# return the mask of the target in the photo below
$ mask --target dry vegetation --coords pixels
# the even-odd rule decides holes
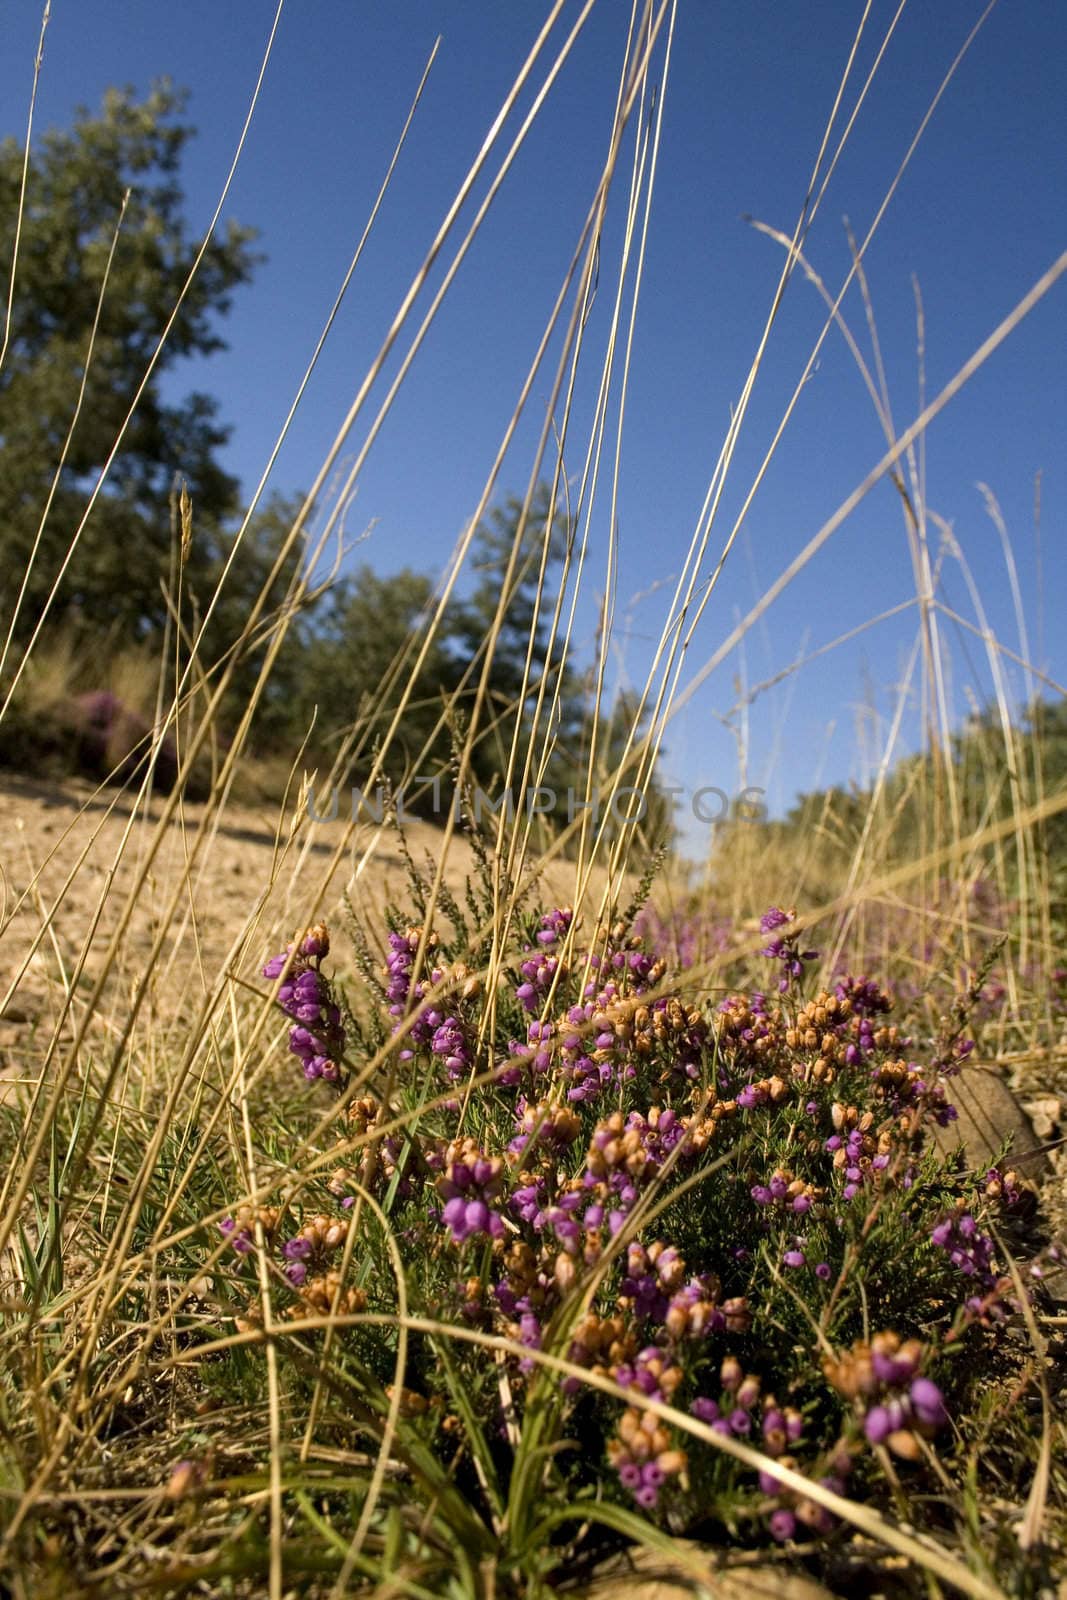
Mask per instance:
[[[494,1079],[507,1057],[517,949],[552,907],[573,907],[588,948],[613,948],[608,930],[639,887],[650,857],[640,834],[599,835],[586,815],[552,846],[503,814],[479,835],[464,819],[398,828],[310,823],[301,755],[261,801],[244,751],[256,702],[316,568],[306,521],[344,450],[354,454],[340,509],[381,427],[377,383],[393,350],[400,383],[423,338],[416,303],[429,261],[354,400],[288,540],[300,557],[283,604],[262,600],[220,661],[204,660],[181,585],[181,539],[195,537],[195,506],[176,523],[172,629],[163,661],[125,660],[114,685],[152,721],[147,760],[117,785],[5,779],[1,787],[0,1137],[0,1581],[13,1596],[138,1594],[544,1596],[579,1579],[624,1593],[617,1545],[719,1593],[775,1592],[897,1593],[1051,1594],[1063,1580],[1065,1465],[1055,1390],[1065,1317],[1039,1284],[1032,1299],[1021,1278],[1051,1238],[1038,1213],[1003,1247],[1010,1336],[983,1325],[970,1349],[985,1364],[984,1392],[936,1451],[933,1424],[910,1435],[921,1466],[883,1449],[862,1493],[807,1483],[809,1521],[773,1544],[731,1480],[713,1478],[716,1505],[735,1507],[695,1544],[611,1497],[582,1500],[593,1556],[560,1542],[572,1491],[555,1473],[566,1422],[503,1412],[515,1463],[506,1517],[495,1499],[499,1450],[470,1411],[465,1362],[483,1355],[495,1404],[535,1390],[520,1357],[557,1392],[562,1374],[625,1404],[633,1395],[573,1358],[572,1323],[592,1282],[559,1279],[562,1318],[535,1351],[454,1310],[455,1267],[436,1249],[432,1274],[392,1222],[398,1190],[363,1166],[352,1229],[318,1316],[277,1309],[291,1289],[271,1255],[272,1205],[308,1219],[319,1203],[338,1109],[369,1093],[395,1133],[417,1140],[454,1097],[475,1098],[465,1131],[500,1134]],[[1067,805],[1064,790],[1020,780],[995,812],[959,794],[951,764],[917,769],[919,835],[900,849],[895,796],[881,785],[850,820],[820,816],[802,859],[791,839],[737,827],[697,883],[678,864],[646,881],[664,956],[676,956],[687,918],[705,919],[684,970],[649,980],[697,1007],[759,974],[760,912],[794,902],[821,953],[808,984],[833,983],[842,953],[887,960],[886,979],[913,987],[905,1016],[930,1059],[946,1061],[966,1029],[979,1039],[974,1061],[1046,1108],[1043,1138],[1053,1144],[1064,1073],[1063,1015],[1049,999],[1063,927],[1040,830]],[[547,424],[528,482],[547,478],[579,529],[550,628],[558,660],[568,652],[576,587],[602,585],[616,552],[593,552],[593,513],[612,500],[617,466],[603,395],[629,382],[628,348],[674,12],[652,4],[632,27],[611,149],[557,309],[549,416],[567,416],[579,363],[602,373],[602,402],[557,440]],[[894,431],[877,371],[870,388],[886,429],[886,454],[741,625],[694,671],[683,652],[737,531],[719,524],[718,501],[763,353],[761,344],[692,536],[645,691],[649,731],[622,754],[615,781],[644,787],[672,714],[877,482],[895,482],[916,558],[916,685],[925,681],[932,743],[944,742],[938,598],[914,449],[926,426],[1067,269],[1064,256],[905,430]],[[433,1102],[412,1100],[397,1035],[374,1033],[375,978],[398,926],[415,925],[411,982],[430,965],[429,929],[457,919],[468,917],[471,993],[495,997],[468,1027],[480,1050],[452,1082],[419,1079]],[[265,960],[324,917],[334,934],[328,974],[353,1007],[339,1102],[293,1073]],[[670,1393],[639,1404],[725,1472],[776,1468],[757,1437],[742,1445],[670,1406]],[[4,709],[54,703],[71,665],[34,647],[6,664]],[[766,319],[768,337],[846,129],[836,111]],[[268,643],[244,724],[219,738],[218,709],[242,651]],[[827,1354],[829,1320],[810,1328],[768,1265],[764,1291],[815,1373]],[[514,787],[533,784],[552,742],[551,687],[535,695],[535,741],[512,745]],[[447,1395],[451,1434],[419,1441],[417,1419],[430,1403],[403,1364],[410,1345]],[[568,44],[546,26],[504,110],[565,59]],[[621,260],[597,260],[598,226],[611,185],[631,222]],[[583,313],[595,271],[618,303],[602,348],[590,348]],[[318,792],[382,760],[357,723]],[[433,247],[453,273],[480,223],[455,207]],[[507,116],[467,180],[504,177],[514,126]],[[1015,753],[999,641],[985,640],[1000,695],[999,762]],[[934,1206],[965,1190],[928,1144],[921,1159]],[[394,663],[394,683],[412,682],[434,620]],[[178,783],[157,792],[152,767],[169,741],[178,754]],[[644,1192],[642,1218],[670,1195],[680,1160]],[[453,726],[458,788],[468,777],[471,726]],[[990,956],[1005,990],[984,1012],[977,998]],[[237,1215],[248,1248],[235,1260],[218,1225]],[[607,681],[612,622],[607,600],[596,671]],[[869,1262],[854,1314],[884,1289]],[[458,541],[441,605],[468,555],[469,533]],[[389,1361],[372,1342],[374,1316],[390,1329]],[[887,1267],[886,1302],[906,1306],[912,1283],[894,1287]],[[492,502],[499,460],[471,524]],[[347,1142],[349,1158],[368,1144],[365,1127]],[[942,1321],[936,1339],[972,1337]],[[973,898],[980,879],[1000,910]],[[403,692],[385,746],[403,724]],[[314,542],[331,548],[332,516]]]

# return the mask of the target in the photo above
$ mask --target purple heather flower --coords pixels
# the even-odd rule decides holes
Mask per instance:
[[[321,1078],[335,1083],[340,1081],[340,1062],[345,1046],[345,1034],[340,1009],[333,999],[330,985],[317,967],[308,966],[308,960],[318,960],[329,948],[328,934],[323,926],[312,930],[295,954],[288,950],[270,958],[262,968],[263,975],[272,980],[278,978],[289,962],[288,976],[278,987],[276,998],[278,1005],[295,1022],[289,1034],[289,1048],[303,1063],[304,1076],[310,1081]]]
[[[252,1250],[254,1242],[251,1232],[246,1228],[239,1228],[233,1217],[226,1217],[219,1222],[219,1230],[227,1239],[234,1251],[242,1255],[248,1254]]]
[[[784,1433],[786,1425],[784,1414],[778,1407],[773,1407],[764,1414],[762,1421],[762,1430],[765,1437],[773,1433]]]
[[[769,1525],[772,1536],[777,1542],[785,1542],[793,1538],[796,1530],[796,1519],[793,1513],[787,1509],[781,1508],[773,1512],[769,1520]]]
[[[864,1432],[871,1443],[877,1445],[883,1443],[893,1429],[892,1419],[886,1407],[879,1405],[873,1407],[867,1412],[864,1422]]]
[[[434,1030],[430,1043],[433,1054],[443,1059],[447,1074],[451,1081],[455,1081],[464,1075],[470,1064],[471,1054],[459,1019],[448,1017]]]
[[[929,1379],[919,1377],[912,1382],[909,1392],[912,1405],[920,1422],[931,1427],[941,1427],[948,1419],[942,1395],[938,1386]]]
[[[760,920],[760,932],[765,935],[770,933],[779,927],[786,925],[793,920],[790,914],[775,906],[764,913]]]

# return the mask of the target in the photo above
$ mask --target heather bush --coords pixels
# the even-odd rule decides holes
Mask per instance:
[[[962,1013],[934,1039],[909,1038],[875,981],[844,974],[827,990],[808,979],[817,958],[777,906],[760,923],[765,987],[711,994],[673,968],[629,914],[587,925],[564,907],[519,916],[490,983],[475,894],[467,912],[452,900],[435,924],[391,912],[381,966],[355,923],[357,978],[344,996],[332,976],[329,931],[315,925],[262,967],[289,1027],[279,1071],[306,1082],[285,1127],[293,1163],[275,1189],[233,1202],[219,1220],[207,1263],[253,1353],[269,1314],[279,1338],[293,1423],[299,1430],[317,1382],[332,1391],[317,1431],[347,1450],[389,1446],[406,1476],[457,1484],[493,1560],[529,1575],[575,1557],[575,1525],[633,1533],[635,1516],[666,1530],[769,1544],[814,1540],[832,1552],[845,1500],[887,1504],[905,1482],[913,1519],[943,1525],[946,1475],[962,1461],[982,1395],[1018,1368],[1015,1335],[1041,1282],[1032,1193],[1004,1158],[974,1170],[930,1137],[953,1120],[952,1079],[970,1048]],[[390,1525],[388,1485],[368,1526]]]

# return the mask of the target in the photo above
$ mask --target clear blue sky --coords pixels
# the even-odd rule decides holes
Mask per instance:
[[[268,258],[222,328],[230,348],[167,379],[214,392],[233,431],[226,459],[248,489],[254,484],[357,240],[435,36],[444,40],[391,193],[273,480],[285,492],[308,485],[424,251],[548,8],[546,0],[290,0],[227,213],[258,228]],[[860,0],[682,0],[676,32],[624,444],[620,523],[619,606],[679,568],[731,410],[740,392],[780,268],[779,249],[744,222],[746,214],[791,230],[861,8]],[[349,528],[375,527],[357,554],[385,573],[406,565],[437,572],[474,505],[576,239],[603,156],[629,5],[601,0],[467,262],[363,474]],[[919,409],[913,276],[926,308],[926,390],[935,394],[1067,244],[1067,7],[1059,0],[1000,0],[938,108],[866,260],[898,428]],[[952,524],[1000,637],[1019,648],[1000,545],[975,484],[987,482],[1003,507],[1018,564],[1033,658],[1061,682],[1067,677],[1063,627],[1067,594],[1067,280],[1063,279],[927,434],[927,504]],[[38,102],[38,131],[119,83],[144,89],[162,73],[190,89],[189,118],[200,130],[183,169],[191,226],[206,224],[230,161],[274,11],[273,1],[53,0]],[[841,338],[831,335],[703,621],[689,657],[696,668],[883,453],[882,433]],[[776,808],[820,781],[865,777],[857,710],[869,698],[887,713],[915,630],[913,612],[816,661],[751,707],[749,782],[765,785]],[[975,0],[915,0],[905,11],[807,244],[812,262],[835,289],[849,263],[842,218],[863,234],[950,62],[983,9]],[[754,683],[914,592],[900,507],[893,489],[880,486],[745,639],[743,672]],[[814,291],[795,277],[778,321],[722,507],[726,533],[823,321]],[[714,717],[732,704],[735,655],[701,689],[668,733],[666,769],[676,783],[736,784],[734,742]],[[40,10],[22,0],[6,9],[0,75],[0,132],[22,135]],[[629,675],[640,680],[666,603],[663,591],[636,604],[619,637]],[[957,715],[989,688],[979,640],[961,637],[953,646],[951,693]],[[546,370],[503,485],[523,485],[551,379]],[[896,7],[876,0],[860,60],[865,69]],[[953,605],[974,617],[961,573],[948,564],[945,585]],[[590,336],[602,338],[611,300],[607,271]],[[863,308],[852,290],[844,312],[865,345]],[[1041,557],[1034,538],[1034,478],[1042,473]],[[595,554],[603,573],[607,497],[595,523]],[[606,267],[623,198],[620,191],[605,240]],[[593,628],[591,605],[581,617],[587,647]]]

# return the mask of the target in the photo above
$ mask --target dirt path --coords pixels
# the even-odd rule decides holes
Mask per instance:
[[[344,894],[380,928],[382,907],[390,900],[409,905],[404,859],[396,832],[361,823],[339,860],[333,860],[346,827],[343,815],[333,822],[312,822],[303,811],[294,838],[275,807],[230,806],[214,828],[203,804],[185,804],[180,817],[159,831],[163,801],[154,801],[147,815],[132,816],[129,797],[76,781],[46,784],[4,773],[0,775],[0,1073],[30,1067],[54,1029],[68,987],[78,997],[90,994],[113,935],[126,915],[127,898],[152,850],[151,867],[132,907],[103,1010],[117,1021],[162,928],[163,945],[142,1015],[143,1024],[167,1027],[191,1011],[224,966],[255,982],[262,958],[283,945],[297,925],[304,925],[315,892],[324,885],[319,914],[336,925],[342,919]],[[432,875],[443,847],[444,832],[424,821],[405,824],[407,844],[419,869]],[[457,834],[449,850],[445,880],[460,899],[475,862],[467,839]],[[566,903],[573,891],[573,868],[559,861],[545,871],[544,903]],[[169,906],[182,879],[187,878],[172,916]],[[336,954],[343,963],[346,940],[340,939]],[[185,870],[195,851],[192,874]]]

